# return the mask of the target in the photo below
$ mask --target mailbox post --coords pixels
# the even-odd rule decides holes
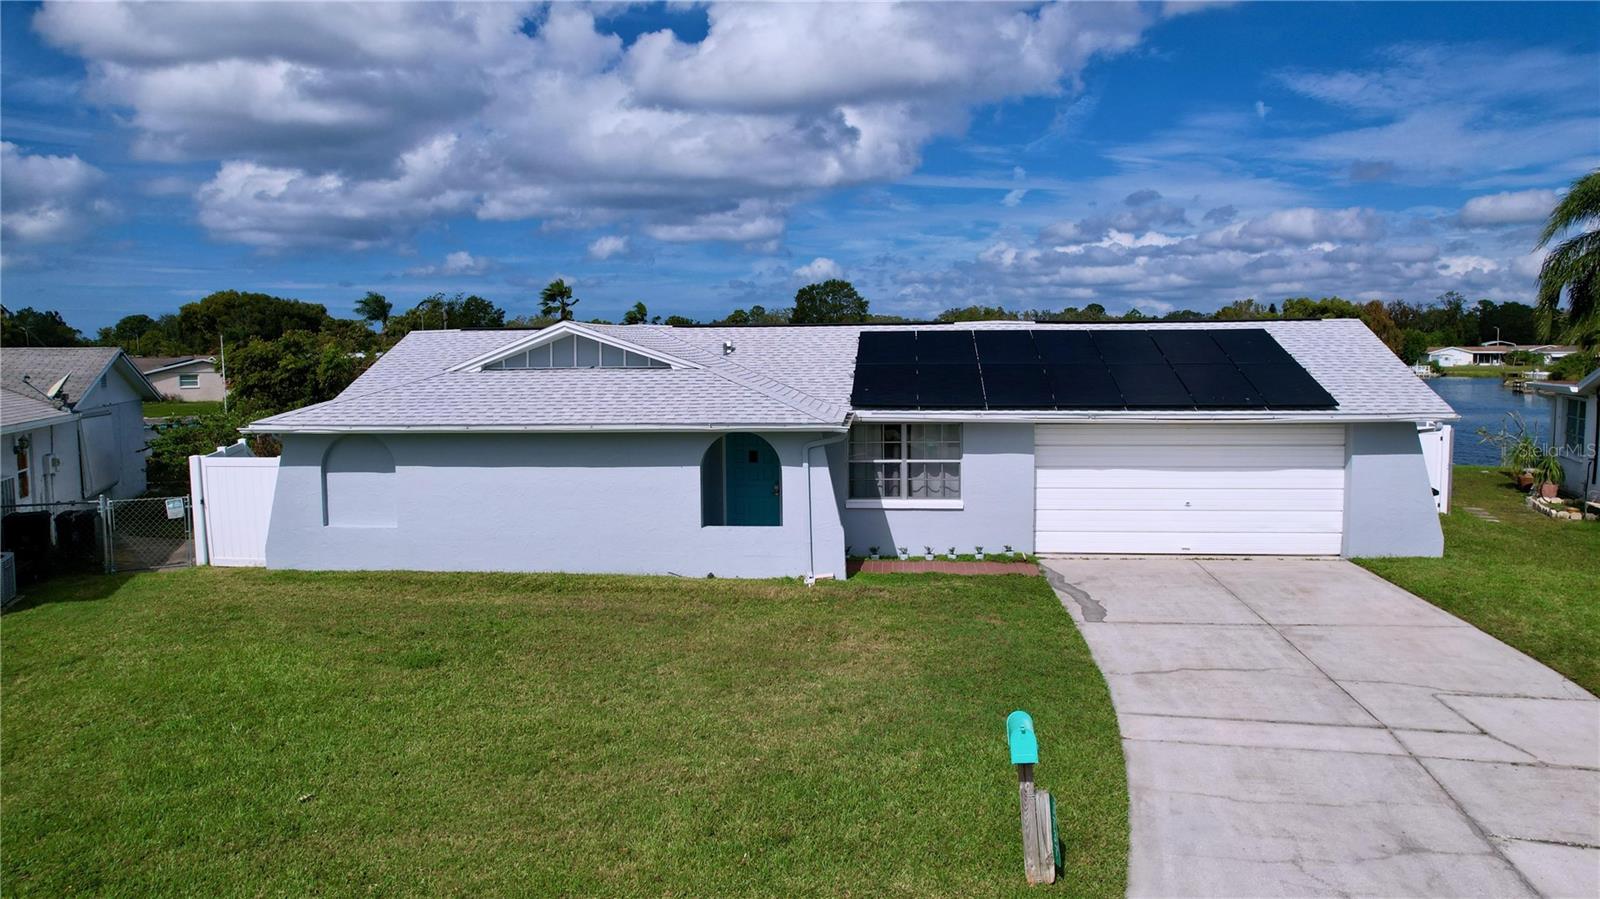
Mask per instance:
[[[1019,780],[1020,815],[1026,875],[1029,884],[1053,883],[1056,875],[1055,833],[1052,802],[1049,792],[1037,791],[1034,782],[1034,767],[1038,761],[1038,744],[1031,715],[1018,709],[1007,717],[1007,736],[1011,763],[1016,766]]]

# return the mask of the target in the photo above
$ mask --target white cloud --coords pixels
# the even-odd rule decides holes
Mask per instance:
[[[843,277],[844,273],[842,269],[834,260],[824,257],[818,257],[805,265],[795,269],[792,273],[795,279],[807,283],[813,283]]]
[[[1272,109],[1261,100],[1257,100],[1254,105],[1255,113],[1258,119],[1264,120]]]
[[[1008,207],[1015,207],[1019,205],[1028,192],[1027,189],[1019,188],[1008,191],[1001,200],[1001,205]]]
[[[626,253],[629,248],[629,237],[620,235],[605,235],[596,239],[589,244],[587,250],[589,258],[596,260],[603,260]]]
[[[100,194],[105,174],[76,156],[56,156],[27,153],[9,141],[0,141],[0,233],[6,241],[29,242],[53,242],[77,238],[113,213],[113,207]]]
[[[1547,218],[1559,199],[1556,190],[1534,189],[1474,197],[1466,202],[1459,213],[1462,224],[1486,226],[1542,222]]]
[[[1477,255],[1457,255],[1443,257],[1438,260],[1437,267],[1442,274],[1452,277],[1459,277],[1474,274],[1492,274],[1500,269],[1500,265],[1493,260]]]
[[[668,30],[642,35],[629,47],[594,20],[606,7],[414,4],[229,4],[48,5],[34,19],[45,40],[86,60],[88,96],[126,120],[144,157],[218,162],[216,173],[197,193],[200,222],[216,237],[273,249],[301,245],[357,248],[402,238],[435,217],[469,214],[488,219],[542,219],[548,226],[591,227],[628,220],[650,237],[671,241],[727,241],[765,247],[782,236],[790,206],[820,189],[892,180],[913,172],[928,141],[961,131],[973,106],[1012,98],[1069,93],[1089,60],[1137,45],[1151,15],[1137,4],[1049,5],[1039,9],[988,6],[712,4],[705,39],[687,44]]]
[[[494,260],[484,257],[476,257],[465,250],[449,252],[441,264],[415,267],[406,270],[405,274],[412,277],[481,275],[495,268]]]

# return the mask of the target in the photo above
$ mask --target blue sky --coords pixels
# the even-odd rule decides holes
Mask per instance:
[[[56,308],[86,331],[138,311],[156,315],[217,289],[257,290],[324,303],[337,315],[373,289],[405,308],[432,291],[478,292],[517,314],[533,311],[539,287],[555,276],[575,282],[582,316],[614,317],[641,299],[655,313],[711,318],[743,305],[785,306],[809,279],[850,277],[880,311],[921,317],[974,301],[1016,308],[1211,309],[1235,299],[1315,295],[1426,300],[1452,288],[1475,298],[1530,301],[1538,225],[1568,182],[1600,164],[1600,4],[1259,4],[522,6],[213,4],[63,5],[2,4],[0,286],[6,306]]]

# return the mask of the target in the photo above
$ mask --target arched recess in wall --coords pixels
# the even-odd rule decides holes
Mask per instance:
[[[371,436],[349,436],[338,439],[328,450],[323,463],[324,522],[327,526],[346,527],[396,527],[396,477],[393,456],[382,440]]]
[[[782,471],[778,456],[771,444],[758,435],[749,433],[731,433],[716,439],[704,453],[701,464],[702,526],[777,526],[781,524],[782,507],[781,488]]]

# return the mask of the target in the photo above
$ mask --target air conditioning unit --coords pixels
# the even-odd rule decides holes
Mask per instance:
[[[17,597],[15,563],[14,552],[2,552],[0,556],[0,608],[7,606]]]

